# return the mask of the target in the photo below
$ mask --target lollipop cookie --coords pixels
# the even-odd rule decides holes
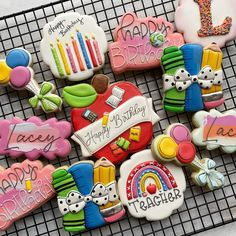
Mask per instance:
[[[36,95],[28,100],[33,108],[39,109],[40,107],[46,113],[55,112],[61,109],[62,100],[59,96],[55,95],[55,86],[49,82],[44,82],[40,86],[34,78],[34,72],[31,67],[32,63],[32,58],[29,52],[22,48],[17,48],[10,51],[7,55],[5,60],[0,61],[0,77],[0,84],[5,85],[9,84],[13,88],[17,90],[26,89]]]

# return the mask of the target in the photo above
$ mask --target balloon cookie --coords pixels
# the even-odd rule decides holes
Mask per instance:
[[[14,158],[17,158],[21,156],[24,156],[30,160],[34,160],[42,156],[50,160],[54,160],[57,156],[60,157],[65,157],[70,153],[71,149],[70,143],[67,139],[71,133],[71,126],[69,122],[65,121],[59,121],[55,118],[53,118],[43,121],[39,118],[34,116],[25,121],[15,117],[9,120],[0,120],[0,155],[8,155]]]
[[[192,112],[201,110],[214,108],[224,103],[222,88],[223,74],[221,67],[222,59],[223,55],[219,47],[214,43],[204,48],[198,44],[186,44],[178,48],[174,46],[165,49],[161,60],[164,73],[163,78],[164,100],[163,98],[164,109],[173,112]]]
[[[124,209],[116,189],[115,170],[115,166],[105,158],[103,157],[94,164],[92,161],[83,161],[76,163],[70,167],[65,166],[58,169],[53,173],[53,185],[57,193],[58,204],[60,212],[63,216],[63,223],[65,231],[78,232],[91,229],[102,226],[106,223],[114,222],[120,219],[125,213]]]
[[[222,48],[225,44],[225,43],[236,38],[236,6],[234,0],[228,0],[224,1],[220,0],[180,0],[176,10],[175,15],[175,22],[178,32],[183,33],[185,41],[188,43],[197,43],[206,46],[210,43],[215,42]]]
[[[194,143],[199,146],[206,146],[207,150],[212,150],[217,148],[221,148],[225,153],[231,153],[236,152],[236,110],[229,110],[223,114],[216,110],[212,109],[210,112],[200,111],[196,113],[193,117],[193,123],[196,127],[192,133],[192,138]]]
[[[132,155],[130,160],[125,161],[121,166],[120,171],[120,178],[118,184],[120,198],[123,204],[126,205],[130,213],[134,217],[139,218],[146,217],[146,219],[151,221],[164,219],[170,216],[174,210],[178,209],[183,204],[184,198],[184,192],[186,187],[186,183],[183,171],[181,167],[177,167],[171,163],[163,164],[160,163],[155,160],[152,155],[151,150],[146,150],[139,152]]]
[[[10,85],[13,89],[18,90],[26,89],[36,95],[28,100],[32,107],[38,109],[42,109],[46,113],[55,112],[61,109],[62,100],[59,96],[55,95],[55,86],[49,82],[44,82],[40,86],[34,78],[34,72],[31,67],[32,63],[32,58],[29,52],[22,48],[17,48],[10,51],[7,55],[5,60],[0,60],[0,85]]]
[[[44,166],[40,161],[32,161],[26,160],[21,163],[17,163],[13,164],[10,168],[6,169],[0,166],[0,230],[5,230],[11,226],[14,222],[22,218],[41,206],[49,200],[55,195],[55,191],[52,185],[52,174],[55,169],[52,165],[48,165]]]
[[[160,17],[156,18],[152,17],[142,18],[138,18],[135,13],[129,12],[121,17],[119,25],[115,30],[113,34],[115,42],[109,45],[109,52],[111,64],[112,68],[115,73],[120,73],[124,72],[128,70],[141,70],[153,68],[160,66],[160,61],[162,53],[164,48],[174,45],[176,46],[180,46],[184,44],[183,36],[178,33],[174,33],[174,27],[171,23]]]
[[[105,60],[104,54],[107,52],[107,40],[104,31],[97,24],[93,17],[86,15],[81,15],[76,12],[71,12],[69,13],[65,13],[58,16],[51,22],[45,25],[43,29],[43,38],[40,45],[40,49],[43,60],[50,68],[54,76],[58,78],[67,78],[72,81],[78,81],[86,79],[92,76],[95,71],[99,70],[103,67]]]
[[[157,136],[153,141],[151,146],[152,152],[156,159],[162,162],[168,163],[173,161],[178,165],[184,165],[188,166],[192,169],[192,173],[191,177],[194,183],[199,186],[208,188],[210,190],[214,190],[223,187],[224,183],[224,175],[219,172],[215,170],[216,164],[213,160],[207,158],[199,159],[196,155],[196,150],[194,146],[191,141],[191,133],[187,127],[179,123],[176,123],[169,126],[166,131],[166,134]]]
[[[75,132],[72,139],[80,145],[84,157],[94,156],[98,158],[105,156],[110,161],[115,164],[124,160],[129,154],[145,148],[151,140],[153,131],[153,125],[160,119],[154,111],[152,107],[152,99],[144,97],[137,87],[131,83],[127,82],[118,82],[109,86],[109,78],[104,75],[96,75],[92,81],[92,85],[85,84],[81,84],[64,88],[63,94],[66,102],[73,107],[71,114],[71,118]],[[98,93],[102,91],[104,93]]]

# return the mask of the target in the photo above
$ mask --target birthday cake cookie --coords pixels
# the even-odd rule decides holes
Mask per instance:
[[[22,218],[41,206],[49,200],[55,195],[55,191],[52,185],[52,174],[55,169],[52,165],[48,165],[44,166],[40,161],[32,161],[26,160],[22,163],[17,163],[13,164],[10,168],[6,169],[0,166],[0,230],[5,230],[11,226],[14,222]]]
[[[94,163],[91,161],[81,161],[69,167],[65,166],[58,169],[53,173],[53,185],[57,193],[58,204],[60,212],[63,216],[63,223],[65,231],[78,232],[91,229],[102,226],[106,223],[115,222],[124,216],[125,212],[116,189],[115,170],[115,166],[104,157]]]
[[[178,48],[174,46],[165,49],[161,60],[164,73],[163,78],[164,100],[163,98],[164,109],[173,112],[192,112],[201,110],[214,108],[224,103],[222,88],[223,74],[221,67],[222,59],[223,55],[220,49],[216,44],[213,43],[204,48],[198,44],[186,44]]]
[[[104,156],[113,163],[118,163],[124,160],[129,154],[145,148],[151,140],[153,131],[153,125],[160,119],[154,111],[152,107],[152,99],[144,97],[137,87],[131,83],[127,82],[120,82],[114,83],[109,86],[109,78],[104,75],[96,75],[92,81],[92,85],[82,84],[65,87],[63,93],[65,101],[73,107],[71,114],[71,118],[75,132],[72,139],[80,145],[83,157],[95,156],[96,158],[100,158]]]
[[[171,163],[163,164],[160,163],[155,160],[152,155],[151,150],[145,150],[140,152],[139,152],[132,155],[130,160],[125,161],[121,166],[120,171],[120,178],[118,184],[121,202],[126,206],[133,217],[140,218],[144,217],[148,220],[152,221],[157,220],[161,220],[170,216],[174,210],[178,209],[183,204],[184,198],[184,192],[186,187],[186,183],[183,171],[181,167],[177,167]]]
[[[40,45],[40,49],[43,60],[50,68],[54,76],[58,78],[67,78],[72,81],[78,81],[86,79],[90,77],[94,74],[94,71],[100,70],[103,66],[105,59],[104,55],[107,50],[107,40],[104,31],[97,24],[93,17],[86,15],[81,15],[76,12],[72,12],[68,13],[65,13],[58,16],[51,22],[45,25],[43,29],[43,38]]]
[[[175,16],[175,22],[177,30],[184,35],[184,40],[188,43],[198,43],[205,46],[213,42],[217,43],[220,47],[224,47],[225,43],[236,38],[236,6],[234,0],[221,1],[223,0],[179,0],[179,3],[176,9]]]
[[[111,64],[112,68],[115,73],[120,73],[124,72],[128,70],[141,70],[153,68],[160,66],[160,61],[163,49],[169,46],[180,46],[184,44],[183,36],[178,33],[174,33],[174,27],[171,23],[160,17],[156,18],[152,17],[142,18],[138,18],[135,13],[128,12],[121,17],[119,25],[116,28],[113,34],[115,42],[110,44],[109,45],[109,52]]]

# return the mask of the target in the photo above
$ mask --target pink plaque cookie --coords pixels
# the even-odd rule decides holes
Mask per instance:
[[[152,17],[142,18],[139,19],[134,13],[130,12],[121,17],[120,22],[118,26],[114,32],[114,36],[115,42],[109,45],[109,51],[112,68],[115,73],[121,73],[128,70],[140,70],[154,68],[160,66],[160,59],[164,48],[175,45],[180,47],[184,42],[182,35],[178,33],[173,33],[174,29],[173,25],[164,19],[160,17],[156,18]]]
[[[30,160],[35,160],[41,156],[43,156],[48,159],[52,160],[56,158],[56,156],[63,157],[67,156],[71,150],[71,145],[67,139],[71,133],[71,126],[69,122],[65,121],[59,121],[55,118],[52,118],[46,121],[42,121],[39,117],[32,117],[25,121],[24,121],[19,118],[13,118],[10,120],[0,120],[0,155],[8,155],[14,158],[24,155],[26,157]]]
[[[40,161],[32,161],[26,160],[22,163],[16,163],[6,170],[0,166],[0,230],[5,230],[9,227],[16,221],[21,218],[25,216],[34,210],[38,208],[50,199],[55,195],[55,191],[52,185],[52,174],[55,169],[52,165],[48,165],[44,167]]]

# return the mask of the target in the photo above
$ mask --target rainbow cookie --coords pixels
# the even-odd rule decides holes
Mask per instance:
[[[225,1],[219,0],[180,0],[176,10],[175,15],[175,20],[177,31],[184,34],[184,40],[188,43],[198,43],[206,47],[209,43],[216,42],[222,48],[225,44],[225,43],[236,38],[236,6],[234,0],[229,0]]]
[[[86,79],[92,76],[95,71],[99,70],[103,67],[105,60],[104,54],[107,52],[107,40],[104,31],[97,24],[93,17],[86,15],[81,15],[76,12],[67,13],[61,14],[52,21],[45,25],[43,29],[43,38],[40,45],[40,49],[43,60],[50,68],[54,76],[58,78],[67,78],[72,81],[78,81]]]
[[[154,159],[150,150],[146,150],[139,152],[132,155],[130,160],[125,161],[121,166],[120,171],[120,178],[118,184],[120,198],[123,204],[126,205],[131,215],[138,218],[146,217],[146,219],[151,221],[164,219],[170,216],[174,210],[178,209],[183,204],[184,198],[184,192],[186,187],[186,183],[183,171],[181,167],[175,167],[172,163],[162,164],[158,162]]]
[[[196,129],[193,130],[192,134],[192,138],[194,143],[199,146],[206,146],[207,150],[212,150],[217,148],[221,148],[225,153],[232,153],[236,152],[236,110],[229,110],[223,114],[216,110],[213,109],[208,112],[200,111],[194,114],[193,118],[193,124],[195,125]]]
[[[63,95],[66,102],[73,107],[71,114],[72,121],[75,132],[72,139],[80,145],[84,157],[94,156],[99,159],[104,156],[110,161],[115,164],[121,162],[127,157],[129,153],[133,153],[146,147],[152,138],[153,125],[160,119],[154,111],[152,107],[152,99],[144,97],[137,87],[128,82],[118,82],[109,86],[108,77],[104,75],[96,75],[92,81],[92,85],[82,84],[65,87],[63,91]]]
[[[76,232],[80,232],[84,230],[87,230],[102,226],[107,222],[113,222],[119,220],[125,213],[123,206],[119,199],[119,196],[116,190],[115,171],[115,166],[105,158],[103,157],[94,164],[92,161],[83,161],[76,163],[70,167],[62,167],[58,169],[52,174],[53,178],[53,185],[57,193],[58,203],[59,209],[63,216],[63,223],[65,231]]]
[[[48,165],[44,166],[40,161],[32,161],[26,160],[21,163],[17,163],[13,164],[10,168],[6,169],[0,166],[0,230],[5,230],[11,226],[14,222],[22,218],[41,206],[49,200],[55,195],[55,191],[52,185],[52,178],[51,174],[55,169],[52,165]]]
[[[164,73],[163,77],[164,99],[163,98],[164,109],[174,112],[192,112],[201,110],[214,108],[224,103],[222,88],[223,74],[221,67],[222,59],[223,55],[220,49],[216,44],[213,43],[204,48],[198,44],[186,44],[178,48],[174,46],[165,49],[161,60]]]
[[[59,121],[55,118],[53,118],[43,121],[39,118],[34,116],[25,121],[19,118],[14,118],[7,120],[0,120],[0,155],[8,155],[13,158],[17,158],[21,156],[24,156],[30,160],[35,160],[42,156],[50,160],[54,160],[57,156],[60,157],[66,157],[70,153],[71,149],[70,143],[67,139],[71,133],[71,126],[69,122],[65,121]]]
[[[124,72],[128,70],[140,70],[154,68],[160,66],[160,61],[162,53],[164,48],[172,45],[181,46],[184,42],[182,35],[174,32],[174,27],[171,23],[160,17],[156,18],[152,17],[142,18],[138,18],[135,13],[129,12],[124,14],[121,18],[118,26],[113,33],[115,41],[114,43],[109,44],[109,52],[111,64],[112,68],[115,73],[120,73]]]
[[[55,112],[61,109],[62,104],[62,100],[59,96],[55,95],[55,87],[52,83],[48,82],[44,82],[40,86],[34,78],[34,72],[32,68],[31,69],[32,63],[32,57],[30,53],[22,48],[15,48],[8,53],[5,60],[0,60],[0,85],[10,85],[13,89],[18,90],[26,89],[36,95],[28,100],[32,107],[38,109],[42,109],[46,113]]]
[[[179,166],[185,165],[190,167],[192,171],[191,177],[194,183],[199,186],[208,188],[210,190],[214,190],[223,187],[224,183],[224,176],[219,172],[215,170],[216,164],[213,160],[207,158],[199,159],[196,155],[196,150],[195,146],[191,143],[191,133],[187,127],[179,123],[176,123],[169,126],[163,135],[160,135],[155,138],[152,143],[151,149],[155,159],[165,163],[174,162]]]

